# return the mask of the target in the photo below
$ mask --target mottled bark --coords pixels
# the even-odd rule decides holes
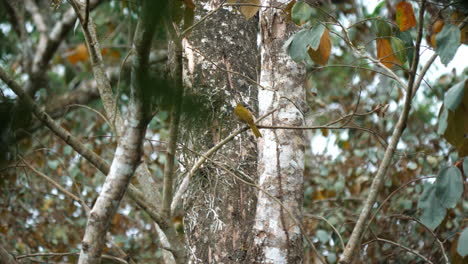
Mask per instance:
[[[263,136],[258,145],[258,164],[259,184],[261,188],[281,201],[285,209],[263,192],[259,192],[255,221],[253,232],[255,236],[254,245],[250,252],[251,262],[260,263],[302,263],[303,255],[302,235],[297,221],[301,220],[302,215],[303,183],[305,138],[302,130],[262,130]],[[287,22],[282,11],[275,8],[266,8],[261,11],[260,16],[261,40],[261,60],[260,85],[276,91],[260,90],[258,94],[260,115],[277,108],[276,112],[260,123],[262,124],[304,126],[305,100],[305,90],[303,86],[305,75],[305,69],[291,60],[289,56],[281,49],[284,43],[294,31],[294,26]],[[264,0],[261,5],[268,6],[278,6],[289,1]]]
[[[256,69],[258,60],[257,37],[258,20],[254,18],[248,21],[234,8],[223,7],[195,27],[184,43],[185,64],[184,69],[185,81],[190,93],[194,93],[204,99],[209,110],[200,118],[206,121],[202,124],[187,120],[183,121],[186,126],[182,135],[191,148],[203,153],[241,125],[233,116],[233,109],[239,100],[255,110],[257,105],[255,99],[258,87],[243,77],[226,71],[235,71],[257,81]],[[184,200],[184,223],[189,249],[189,256],[192,263],[245,263],[246,253],[252,242],[251,230],[255,205],[255,190],[241,183],[212,163],[205,161],[205,163],[190,180],[190,184]],[[212,156],[213,159],[256,178],[256,140],[249,130],[225,145]],[[222,1],[196,1],[195,23],[209,12],[218,8]],[[193,160],[200,157],[190,153],[183,158],[188,164],[187,171],[193,164]]]

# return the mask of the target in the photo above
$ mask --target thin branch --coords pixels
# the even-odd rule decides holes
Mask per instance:
[[[80,253],[69,252],[63,253],[59,253],[49,252],[47,253],[36,253],[21,255],[17,256],[16,259],[21,259],[37,257],[57,257],[74,256],[78,256],[79,254]],[[129,263],[125,260],[121,258],[116,257],[104,254],[103,256],[102,254],[102,258],[105,259],[124,264],[128,264]]]
[[[380,210],[381,210],[386,203],[396,194],[400,191],[407,187],[408,185],[421,180],[433,178],[435,178],[431,176],[429,177],[423,177],[411,180],[405,183],[400,186],[389,195],[386,198],[380,205],[376,210],[369,221],[365,229],[363,233],[364,235],[368,229]]]
[[[384,179],[394,154],[396,147],[405,128],[411,106],[413,86],[419,61],[419,52],[422,36],[422,32],[424,21],[423,22],[425,7],[425,0],[422,0],[419,15],[419,24],[418,33],[410,75],[410,77],[406,91],[405,101],[403,111],[396,124],[389,144],[385,152],[384,157],[380,165],[376,175],[373,180],[369,192],[369,194],[363,206],[363,207],[344,252],[340,259],[340,263],[351,263],[354,254],[359,242],[360,242],[363,229],[372,208],[377,198],[378,192]]]
[[[41,177],[54,186],[62,192],[74,200],[80,203],[81,199],[72,193],[67,190],[62,186],[58,183],[46,175],[34,168],[30,163],[25,160],[20,156],[20,158],[25,166],[26,166],[35,173],[39,176]]]
[[[123,124],[123,119],[120,112],[115,108],[116,102],[109,79],[107,77],[102,57],[100,43],[97,37],[96,29],[91,17],[90,16],[86,22],[86,6],[82,2],[75,0],[70,0],[70,2],[81,23],[91,61],[93,73],[96,81],[101,98],[109,120],[116,120],[115,132],[118,136],[122,136]]]
[[[439,245],[440,248],[445,261],[445,264],[450,264],[450,262],[446,253],[444,246],[442,242],[432,230],[425,225],[419,220],[413,217],[405,215],[394,215],[390,217],[396,217],[400,219],[409,220],[411,220],[417,223],[426,229],[436,240]]]
[[[73,148],[76,152],[82,156],[95,167],[104,174],[108,175],[110,167],[107,162],[94,152],[89,149],[75,137],[58,124],[33,101],[16,82],[9,77],[1,66],[0,68],[0,79],[4,81],[11,89],[33,113],[36,117],[48,127],[55,135],[63,140],[67,144]],[[139,204],[141,208],[151,208],[151,206],[147,205],[145,199],[141,199],[140,191],[136,187],[131,184],[127,192],[131,198]],[[155,221],[157,220],[160,226],[169,228],[170,225],[166,223],[166,219],[160,216],[158,212],[155,210],[150,212],[146,211]]]
[[[206,15],[203,17],[198,21],[183,31],[182,32],[179,36],[180,39],[182,39],[192,30],[199,25],[205,20],[209,17],[211,16],[221,9],[226,1],[227,0],[223,0],[222,3],[220,3],[218,7],[211,11]]]
[[[355,126],[340,126],[338,127],[325,125],[323,126],[275,126],[261,125],[256,126],[260,129],[280,129],[301,130],[316,130],[320,129],[341,130],[348,129],[355,130],[359,130],[367,132],[375,136],[384,147],[387,146],[387,145],[384,138],[376,132],[368,128],[361,127]]]
[[[330,226],[337,235],[340,241],[340,244],[342,248],[343,251],[345,247],[345,246],[344,242],[342,238],[342,237],[339,232],[334,226],[334,225],[329,222],[325,217],[318,215],[316,215],[310,214],[306,216],[313,218],[324,221],[328,225]]]
[[[412,249],[390,240],[380,238],[376,238],[376,239],[367,243],[368,244],[373,242],[374,241],[382,242],[390,244],[401,248],[410,253],[415,255],[419,257],[426,262],[431,264],[435,264],[429,260],[429,259],[425,257],[417,251]]]
[[[182,39],[178,37],[175,27],[171,22],[173,17],[170,17],[169,21],[166,22],[166,27],[170,33],[171,37],[171,51],[169,54],[169,62],[171,75],[176,91],[171,103],[170,116],[169,137],[166,149],[166,156],[164,168],[163,189],[163,201],[162,212],[167,218],[171,218],[171,206],[173,194],[173,181],[175,173],[175,164],[176,154],[181,114],[181,109],[183,102],[184,85],[183,82],[183,67],[182,60],[183,58]]]

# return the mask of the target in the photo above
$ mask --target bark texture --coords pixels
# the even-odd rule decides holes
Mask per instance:
[[[302,235],[298,224],[302,214],[305,136],[302,130],[262,130],[263,137],[258,144],[258,164],[259,184],[262,189],[259,193],[254,228],[254,247],[250,250],[251,263],[302,263],[303,255]],[[261,44],[261,61],[260,84],[264,87],[274,90],[259,90],[258,96],[260,116],[274,109],[278,110],[260,123],[285,126],[299,126],[304,125],[305,101],[305,90],[303,86],[305,75],[305,69],[291,60],[289,56],[281,49],[284,43],[294,31],[294,26],[286,21],[286,17],[280,9],[274,8],[264,8],[260,14]],[[262,6],[281,6],[289,1],[264,0]],[[267,195],[264,190],[281,201],[284,207]]]
[[[234,7],[224,7],[210,16],[193,30],[184,43],[184,79],[189,92],[204,100],[207,109],[200,118],[202,122],[184,120],[184,124],[190,126],[183,131],[186,144],[201,153],[212,147],[241,125],[233,116],[233,110],[237,102],[241,101],[255,110],[257,105],[255,100],[257,93],[257,86],[238,74],[229,73],[225,70],[234,71],[257,81],[256,69],[258,60],[257,37],[258,20],[254,18],[247,21]],[[210,161],[206,162],[190,180],[190,185],[184,199],[184,208],[186,212],[184,219],[184,225],[187,236],[191,263],[245,263],[247,250],[252,242],[251,230],[255,208],[255,190],[238,181]],[[251,132],[247,132],[237,137],[212,156],[211,158],[223,164],[256,178],[256,140]],[[204,0],[206,1],[196,1],[195,23],[219,6],[223,1]],[[193,165],[193,160],[200,157],[193,154],[182,159],[188,163],[187,170]]]

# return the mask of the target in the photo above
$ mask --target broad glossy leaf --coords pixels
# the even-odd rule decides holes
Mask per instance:
[[[379,18],[377,20],[376,18],[373,22],[374,29],[378,38],[385,37],[390,37],[392,34],[392,29],[390,25],[386,20]]]
[[[468,80],[464,80],[464,81],[458,83],[450,88],[445,95],[444,102],[445,108],[446,106],[449,110],[454,111],[458,108],[464,97],[465,91],[468,87]]]
[[[436,52],[440,57],[442,64],[446,65],[452,60],[457,50],[460,43],[460,29],[456,25],[450,24],[444,24],[442,31],[437,34],[435,38],[436,40]]]
[[[286,41],[285,46],[287,45],[288,49],[287,48],[288,53],[294,61],[299,62],[303,60],[307,57],[307,47],[310,46],[310,30],[306,29],[302,29],[296,33],[289,39]]]
[[[439,117],[438,124],[438,131],[437,129],[438,134],[443,135],[445,132],[447,128],[448,124],[448,111],[443,105],[441,110],[442,112]]]
[[[465,228],[458,239],[457,252],[460,256],[464,257],[468,255],[468,227],[465,227]]]
[[[396,37],[392,37],[391,40],[391,44],[392,48],[395,53],[396,58],[403,64],[407,61],[407,56],[405,43],[400,39]]]
[[[308,56],[307,52],[309,48],[316,49],[318,48],[325,28],[323,25],[319,24],[314,27],[310,29],[303,29],[295,34],[291,38],[286,41],[285,45],[288,49],[288,53],[294,61],[299,62],[307,58]]]
[[[435,183],[436,189],[436,195],[439,200],[444,207],[448,209],[453,207],[457,204],[460,199],[463,192],[463,182],[462,175],[460,171],[457,167],[450,167],[440,170],[439,174]]]
[[[301,1],[296,3],[295,3],[291,11],[291,15],[292,21],[298,25],[302,25],[306,23],[310,18],[312,15],[314,11],[312,7],[311,7],[306,3]]]
[[[403,41],[406,49],[405,50],[406,56],[409,63],[410,68],[411,66],[414,54],[414,47],[413,38],[408,30],[405,32],[397,31],[395,36]]]
[[[412,6],[409,2],[403,1],[402,1],[396,5],[396,21],[399,27],[400,31],[404,32],[405,31],[415,26],[416,24],[416,20],[414,15],[414,11]]]
[[[468,155],[468,139],[466,136],[468,133],[468,124],[467,120],[468,114],[468,80],[466,80],[460,84],[460,83],[450,89],[456,88],[451,93],[447,93],[446,98],[448,103],[450,104],[453,111],[447,109],[447,126],[445,130],[443,135],[446,140],[457,149],[459,157],[464,157]],[[460,87],[464,88],[463,97],[461,94]],[[444,108],[448,108],[446,105]]]
[[[435,185],[428,183],[425,186],[424,191],[419,200],[418,204],[418,208],[422,209],[422,214],[420,220],[424,225],[433,230],[442,222],[445,217],[446,213],[446,209],[442,205],[438,199],[435,194],[436,190]]]

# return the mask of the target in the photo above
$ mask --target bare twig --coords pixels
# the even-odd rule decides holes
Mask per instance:
[[[78,256],[79,254],[80,253],[69,252],[63,253],[59,253],[49,252],[47,253],[36,253],[21,255],[17,256],[16,259],[21,259],[37,257],[57,257],[74,256]],[[124,264],[128,264],[129,263],[125,260],[121,258],[116,257],[104,254],[103,256],[102,254],[102,258]]]
[[[367,244],[371,243],[375,241],[387,243],[401,248],[408,252],[413,254],[419,257],[423,260],[428,263],[433,264],[429,259],[425,257],[417,251],[412,249],[390,240],[380,238],[376,238],[376,239],[366,243]]]
[[[318,215],[317,215],[310,214],[306,216],[313,218],[324,221],[328,225],[330,226],[337,235],[339,238],[342,249],[343,251],[345,247],[345,245],[341,235],[334,225],[329,222],[325,217]]]
[[[387,197],[380,205],[376,210],[370,219],[365,229],[363,233],[364,235],[368,229],[378,213],[389,200],[396,194],[400,191],[407,187],[409,185],[415,182],[426,179],[433,178],[435,177],[422,177],[420,178],[414,179],[409,181],[405,183],[400,186],[389,195]]]
[[[20,158],[25,166],[26,166],[35,173],[39,176],[41,177],[54,186],[62,192],[74,200],[78,202],[82,201],[81,200],[81,199],[72,193],[67,190],[62,186],[58,183],[46,175],[39,171],[31,165],[30,164],[30,163],[26,161],[20,156]]]
[[[444,258],[445,264],[450,264],[450,262],[446,253],[445,250],[444,246],[442,242],[433,231],[416,218],[410,216],[404,215],[394,215],[389,217],[396,217],[400,219],[409,220],[411,220],[417,223],[425,228],[436,240],[439,245],[440,248],[443,256]]]

